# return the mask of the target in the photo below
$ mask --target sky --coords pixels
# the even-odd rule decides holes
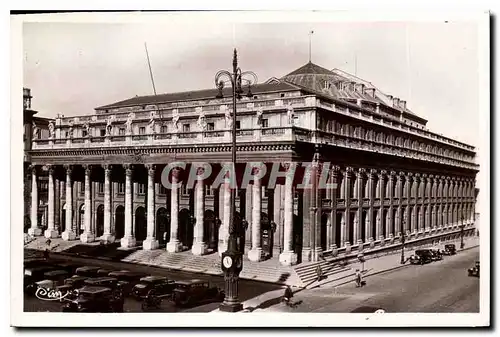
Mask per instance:
[[[309,56],[309,31],[314,31],[311,37],[311,61],[327,69],[339,68],[371,82],[383,92],[407,101],[407,107],[418,115],[428,120],[428,128],[433,131],[477,147],[481,143],[480,135],[478,33],[477,22],[460,20],[436,21],[386,21],[370,22],[342,20],[280,21],[266,20],[234,21],[212,17],[206,18],[166,15],[160,20],[136,20],[132,23],[118,20],[95,23],[41,22],[25,22],[23,26],[23,85],[32,89],[32,106],[41,116],[54,117],[58,114],[69,116],[92,114],[94,108],[138,95],[153,95],[145,48],[147,43],[157,93],[213,88],[215,72],[222,69],[231,69],[233,48],[237,48],[241,70],[255,71],[261,83],[272,77],[283,76],[308,62]]]

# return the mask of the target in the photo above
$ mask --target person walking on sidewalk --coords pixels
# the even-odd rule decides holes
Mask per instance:
[[[356,285],[356,287],[362,287],[363,285],[362,274],[360,270],[358,269],[356,269],[355,279]]]
[[[324,277],[324,275],[322,269],[318,263],[316,270],[317,276],[317,280],[318,282],[322,280]]]

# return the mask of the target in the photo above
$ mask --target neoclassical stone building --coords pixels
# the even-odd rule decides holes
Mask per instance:
[[[235,121],[237,129],[237,172],[240,177],[248,162],[264,162],[271,172],[273,163],[291,163],[312,162],[311,189],[297,188],[305,173],[299,169],[293,178],[285,172],[296,165],[283,164],[280,170],[284,175],[274,187],[268,185],[268,175],[237,191],[236,206],[239,218],[248,221],[244,236],[245,254],[254,261],[273,256],[285,264],[315,261],[328,254],[339,255],[397,244],[405,234],[407,242],[458,234],[462,225],[466,236],[474,231],[476,163],[474,147],[431,132],[426,127],[427,121],[410,111],[405,101],[382,93],[371,83],[336,69],[330,70],[309,63],[287,75],[251,87],[251,94],[237,100],[237,120],[231,120],[232,105],[230,88],[224,91],[224,98],[218,98],[216,89],[137,97],[96,108],[94,115],[56,118],[47,139],[34,139],[31,149],[32,205],[37,205],[39,177],[48,177],[48,212],[46,236],[88,242],[99,239],[129,247],[140,245],[145,249],[166,249],[172,253],[188,249],[199,255],[225,250],[228,232],[230,201],[227,183],[213,188],[212,183],[220,168],[231,159],[231,125]],[[186,185],[190,163],[207,162],[212,164],[212,175],[190,188]],[[171,178],[178,188],[168,189],[162,183],[162,170],[171,162],[187,162],[185,170],[176,170]],[[37,208],[32,206],[32,233],[37,233]],[[324,175],[338,188],[323,188],[319,177]]]

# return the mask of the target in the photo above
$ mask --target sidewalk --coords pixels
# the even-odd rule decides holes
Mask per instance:
[[[376,275],[385,272],[410,266],[410,263],[400,264],[400,251],[397,253],[378,257],[367,260],[364,264],[364,278]],[[320,287],[336,287],[354,281],[355,272],[356,268],[362,270],[362,264],[358,262],[350,265],[350,268],[342,272],[336,274],[331,277],[319,282],[315,282],[306,287],[308,289],[312,289]],[[464,238],[465,250],[479,246],[479,236]],[[404,252],[405,258],[406,260],[414,253],[415,249],[411,249]],[[446,243],[454,243],[457,247],[457,252],[461,252],[460,245],[460,239]],[[420,247],[417,249],[430,248],[436,248],[443,249],[444,244],[425,247]]]

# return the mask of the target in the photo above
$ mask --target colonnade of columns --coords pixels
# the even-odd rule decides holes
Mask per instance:
[[[284,185],[280,186],[279,202],[282,208],[279,226],[281,238],[279,259],[282,264],[289,265],[297,263],[300,254],[301,261],[316,260],[326,251],[336,252],[343,247],[348,252],[354,246],[361,248],[365,245],[384,244],[404,234],[411,236],[424,235],[448,228],[454,228],[463,223],[467,225],[474,222],[475,204],[473,179],[466,178],[361,168],[334,166],[328,169],[328,182],[337,184],[323,192],[324,187],[319,183],[321,166],[317,164],[309,174],[312,182],[312,189],[299,192],[299,200],[294,195],[298,188],[295,184],[292,166],[286,166]],[[114,242],[111,189],[112,166],[101,165],[104,171],[104,233],[98,238],[91,228],[92,210],[91,175],[93,166],[84,165],[85,202],[84,230],[78,238],[83,242],[91,242],[98,239],[108,242]],[[202,255],[208,252],[204,222],[205,202],[205,184],[200,170],[193,189],[195,199],[193,213],[195,219],[191,252],[196,255]],[[251,186],[251,212],[251,248],[248,252],[248,258],[253,261],[263,260],[261,228],[262,200],[262,180],[256,179]],[[133,220],[133,176],[134,165],[124,163],[124,233],[119,244],[125,248],[136,247],[137,241]],[[155,180],[156,165],[146,164],[147,174],[146,225],[146,237],[142,242],[143,248],[149,250],[156,249],[160,246],[156,236],[155,208],[156,197]],[[179,236],[179,207],[180,191],[179,171],[174,170],[172,176],[172,188],[166,193],[170,193],[170,231],[166,250],[173,253],[183,249]],[[65,164],[65,229],[61,236],[65,240],[74,240],[77,236],[73,225],[73,178],[74,166]],[[229,180],[225,180],[220,189],[223,194],[221,205],[223,216],[219,232],[218,248],[219,254],[226,250],[229,234],[229,222],[231,210],[230,187]],[[44,236],[53,238],[59,236],[54,224],[56,198],[54,184],[54,166],[47,165],[45,170],[48,175],[48,220]],[[42,235],[37,225],[38,199],[37,169],[32,167],[32,202],[30,235]],[[294,221],[302,221],[299,235]]]

